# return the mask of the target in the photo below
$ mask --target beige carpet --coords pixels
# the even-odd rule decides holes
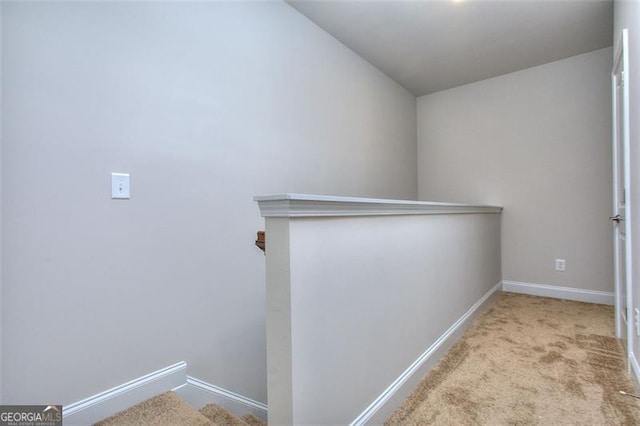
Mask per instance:
[[[217,404],[209,404],[198,410],[183,400],[173,392],[166,392],[136,405],[115,415],[96,423],[94,426],[266,426],[266,422],[251,414],[247,414],[240,418],[232,414]]]
[[[209,404],[198,410],[206,417],[217,425],[222,426],[262,426],[267,424],[257,417],[251,414],[247,414],[240,418],[237,417],[226,410],[222,407],[216,404]]]
[[[613,307],[507,293],[503,293],[419,385],[400,408],[386,421],[387,425],[640,425],[640,402],[634,398],[622,395],[618,391],[635,392],[626,371],[625,358],[622,347],[614,336]]]
[[[134,425],[155,426],[160,426],[164,425],[171,426],[185,425],[202,426],[211,426],[215,424],[189,404],[172,392],[168,392],[142,402],[128,409],[95,424],[95,426],[130,426]]]

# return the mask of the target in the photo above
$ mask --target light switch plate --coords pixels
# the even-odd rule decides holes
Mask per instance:
[[[111,173],[111,199],[130,199],[130,175],[127,173]]]

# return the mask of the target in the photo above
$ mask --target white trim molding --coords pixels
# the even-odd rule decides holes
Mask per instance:
[[[355,419],[351,422],[349,426],[358,426],[368,424],[382,424],[406,398],[409,394],[426,375],[446,353],[466,330],[474,319],[479,315],[493,298],[501,289],[503,283],[499,282],[494,286],[448,329],[386,389]]]
[[[303,194],[286,193],[270,195],[258,196],[254,197],[254,201],[258,202],[262,217],[279,217],[358,216],[401,215],[450,214],[502,213],[502,207],[434,202],[365,198]]]
[[[198,409],[209,403],[215,403],[222,406],[230,412],[240,416],[250,413],[266,421],[267,421],[267,405],[246,397],[187,375],[185,384],[175,389],[176,394]]]
[[[198,409],[209,403],[217,403],[232,413],[240,416],[251,413],[267,421],[267,406],[261,403],[187,375],[187,363],[182,361],[77,402],[63,407],[63,421],[65,425],[88,425],[109,417],[134,405],[165,392],[173,391],[184,400]]]
[[[575,288],[540,284],[527,283],[504,280],[502,283],[502,291],[537,296],[561,299],[599,304],[614,305],[614,292],[609,292],[599,291]]]
[[[63,407],[63,424],[68,425],[83,425],[92,424],[154,396],[171,390],[185,383],[187,379],[187,363],[182,361],[167,367],[156,371],[126,383],[77,402]]]
[[[628,356],[629,368],[631,373],[632,379],[633,380],[636,387],[640,385],[640,364],[639,364],[635,355],[633,351],[630,351],[629,355]]]

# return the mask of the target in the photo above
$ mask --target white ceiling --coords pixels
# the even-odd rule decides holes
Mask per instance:
[[[573,56],[612,45],[613,19],[613,2],[594,0],[496,0],[348,1],[288,0],[289,4],[354,51],[417,96],[426,94]]]

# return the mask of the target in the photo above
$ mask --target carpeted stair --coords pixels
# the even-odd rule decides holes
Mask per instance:
[[[246,414],[241,417],[236,416],[217,404],[209,404],[198,410],[182,399],[173,392],[166,392],[131,407],[106,419],[97,422],[94,426],[189,426],[267,426],[266,422],[252,414]]]

